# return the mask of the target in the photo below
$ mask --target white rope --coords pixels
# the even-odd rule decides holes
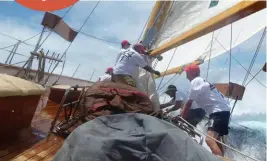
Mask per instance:
[[[224,146],[242,155],[246,157],[252,159],[250,160],[259,161],[259,160],[253,158],[237,150],[233,148],[228,145],[224,144],[223,142],[219,141],[216,139],[204,133],[199,130],[194,126],[189,123],[181,117],[179,116],[178,115],[179,119],[180,119],[193,128],[193,129],[189,128],[189,129],[194,131],[194,129],[198,132],[203,135],[217,142],[218,143],[219,143]]]

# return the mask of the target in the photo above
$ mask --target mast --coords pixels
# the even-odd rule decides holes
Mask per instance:
[[[158,34],[164,23],[168,15],[168,11],[173,3],[175,2],[171,1],[157,1],[153,9],[150,17],[146,28],[145,33],[142,40],[143,40],[143,45],[149,47],[153,40],[156,34]]]

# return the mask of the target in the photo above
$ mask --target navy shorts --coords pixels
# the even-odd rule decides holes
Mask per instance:
[[[200,108],[196,108],[198,109],[193,109],[189,110],[189,112],[188,116],[186,120],[188,122],[192,125],[196,127],[197,124],[202,121],[202,120],[205,116],[205,114],[206,114],[204,110]]]
[[[218,112],[210,114],[209,119],[208,126],[208,130],[211,130],[216,132],[220,135],[218,136],[228,135],[228,127],[230,116],[230,112],[228,111],[221,111],[223,112]]]

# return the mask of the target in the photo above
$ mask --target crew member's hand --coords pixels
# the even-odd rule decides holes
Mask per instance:
[[[146,50],[145,55],[150,55],[150,53],[154,50],[152,49],[151,49],[147,51]]]
[[[166,115],[170,112],[167,110],[166,111],[165,110],[163,114]]]
[[[154,74],[158,76],[160,76],[160,72],[159,71],[155,71]]]
[[[147,52],[151,53],[153,50],[154,49],[151,49]]]

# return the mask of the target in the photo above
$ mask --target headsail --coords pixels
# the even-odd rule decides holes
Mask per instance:
[[[163,61],[158,62],[156,69],[160,71],[165,71],[169,63],[170,63],[169,69],[196,61],[200,63],[204,60],[208,60],[208,58],[213,58],[223,53],[231,47],[233,47],[241,43],[247,39],[252,35],[261,29],[266,26],[265,21],[259,20],[263,18],[266,13],[266,2],[258,1],[242,1],[238,0],[230,1],[213,1],[160,1],[156,3],[145,32],[143,40],[144,45],[155,49],[152,53],[152,55],[163,54]],[[154,82],[153,78],[146,75],[146,81],[141,80],[140,84],[142,84],[148,95],[156,95],[156,89],[148,88],[153,86],[147,81]],[[175,55],[171,61],[172,54],[174,54],[175,47],[178,47]],[[210,53],[210,43],[213,38],[213,45]],[[230,23],[233,23],[232,28],[232,37],[230,32],[231,29]],[[230,45],[231,36],[233,40],[232,45]],[[177,69],[169,73],[177,73]],[[151,100],[158,104],[157,99]],[[212,35],[215,30],[214,39]],[[144,72],[142,72],[143,78],[144,76]],[[248,27],[248,24],[253,26]]]

